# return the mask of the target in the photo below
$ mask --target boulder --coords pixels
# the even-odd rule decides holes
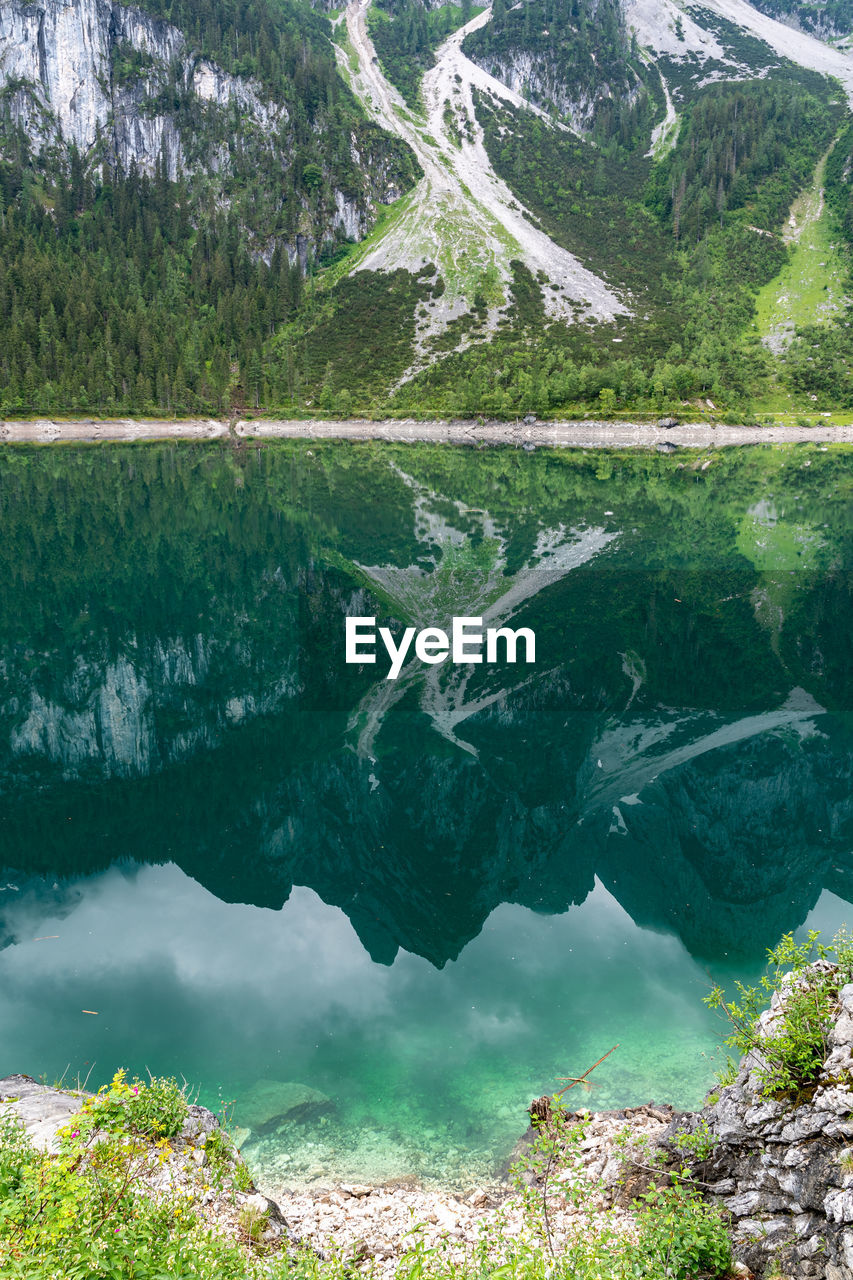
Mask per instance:
[[[34,1145],[42,1151],[57,1152],[59,1148],[57,1131],[68,1124],[73,1115],[81,1110],[84,1100],[91,1095],[82,1091],[76,1093],[62,1092],[39,1083],[27,1075],[12,1075],[0,1080],[0,1116],[11,1113],[19,1119],[26,1129]]]

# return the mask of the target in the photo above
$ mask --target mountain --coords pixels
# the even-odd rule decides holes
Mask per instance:
[[[412,181],[409,157],[362,118],[337,77],[324,20],[286,7],[204,14],[202,7],[187,6],[182,15],[197,24],[185,33],[155,13],[96,0],[52,1],[41,8],[12,1],[0,9],[0,63],[4,85],[2,104],[6,136],[22,135],[36,160],[71,151],[87,172],[160,174],[171,183],[184,176],[197,194],[234,204],[260,252],[282,242],[292,262],[321,251],[324,242],[364,236],[375,218],[374,202],[395,200]],[[222,32],[219,25],[228,18],[240,27]]]
[[[0,7],[0,334],[0,412],[227,412],[556,413],[727,409],[738,414],[781,405],[799,413],[853,405],[853,372],[846,341],[853,242],[851,5],[737,0],[536,0],[480,6],[381,0],[326,15],[299,0],[153,0],[135,9],[95,0],[28,5],[12,0]]]
[[[800,0],[757,0],[754,7],[763,13],[789,24],[796,29],[810,32],[823,39],[843,40],[853,32],[853,4],[848,0],[819,0],[815,3],[804,3]]]

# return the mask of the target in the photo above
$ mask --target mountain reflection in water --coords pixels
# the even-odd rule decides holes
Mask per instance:
[[[1,1071],[51,1072],[97,1059],[102,1079],[119,1065],[194,1073],[207,1095],[235,1096],[261,1077],[315,1083],[339,1104],[327,1147],[290,1158],[261,1138],[255,1155],[290,1180],[323,1176],[330,1169],[452,1177],[485,1173],[523,1123],[523,1103],[620,1041],[590,1098],[590,1106],[667,1096],[689,1104],[709,1085],[718,1028],[700,1000],[709,978],[752,974],[767,947],[817,909],[829,928],[841,923],[852,892],[850,696],[850,452],[840,448],[755,449],[674,460],[670,456],[296,444],[262,448],[159,446],[7,453],[0,474],[4,535],[0,623],[0,859]],[[344,617],[374,614],[384,625],[445,626],[457,615],[536,631],[536,666],[405,666],[398,681],[385,681],[386,666],[344,666]],[[99,999],[107,1016],[80,1021],[78,1011]],[[493,1091],[489,1120],[477,1090]]]

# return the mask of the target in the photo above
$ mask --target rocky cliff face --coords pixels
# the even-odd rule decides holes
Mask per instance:
[[[231,76],[211,62],[191,51],[179,30],[138,10],[98,0],[75,0],[70,5],[49,0],[43,5],[27,5],[14,0],[0,7],[0,65],[4,105],[11,118],[37,144],[73,143],[85,156],[96,150],[128,169],[132,163],[149,171],[162,156],[172,179],[185,169],[184,145],[173,113],[163,109],[162,92],[173,82],[203,103],[222,109],[232,107],[267,132],[287,122],[285,107],[265,101],[257,84]],[[121,52],[137,55],[134,72],[117,66]]]
[[[9,759],[55,768],[62,779],[142,777],[189,758],[198,750],[216,748],[228,729],[256,716],[280,711],[300,687],[294,662],[279,669],[275,679],[259,686],[253,670],[254,660],[250,642],[219,643],[215,638],[200,633],[193,637],[145,638],[126,637],[119,651],[96,658],[92,652],[78,654],[72,673],[58,682],[26,681],[12,657],[0,662],[0,685],[18,690],[13,697],[0,699],[0,723],[14,724],[9,733]],[[231,671],[228,685],[223,682],[223,668]]]
[[[643,89],[641,82],[631,75],[614,77],[594,85],[584,86],[567,75],[563,59],[559,54],[526,49],[519,46],[498,54],[471,56],[493,76],[521,97],[561,119],[576,133],[585,135],[591,132],[599,109],[609,103],[630,106],[636,102]]]
[[[295,149],[292,123],[286,104],[272,100],[257,82],[230,74],[191,47],[179,29],[142,11],[103,0],[46,0],[38,5],[15,0],[0,6],[0,129],[18,126],[25,133],[35,153],[75,146],[88,165],[107,164],[152,173],[159,162],[170,179],[202,175],[220,180],[247,167],[275,192],[292,167]],[[394,200],[403,190],[393,163],[363,171],[361,189],[344,188],[330,179],[327,201],[305,200],[298,231],[286,244],[291,261],[306,259],[310,246],[337,237],[362,239],[371,225],[373,202]],[[359,169],[371,148],[353,135],[351,161]]]
[[[839,993],[836,1017],[828,1038],[828,1051],[812,1096],[804,1101],[763,1097],[760,1076],[762,1057],[757,1049],[743,1058],[735,1081],[720,1090],[718,1099],[686,1124],[689,1129],[705,1123],[714,1143],[714,1151],[699,1175],[732,1216],[737,1252],[758,1276],[785,1275],[794,1280],[853,1280],[853,985],[846,985]],[[784,990],[760,1018],[760,1033],[771,1034],[785,1003]]]
[[[841,0],[831,0],[827,3],[803,3],[799,0],[753,0],[753,7],[795,29],[810,32],[822,40],[833,40],[849,35],[853,26],[853,10]]]
[[[524,6],[494,5],[491,22],[468,36],[463,49],[470,58],[521,97],[564,120],[578,134],[590,133],[600,112],[606,110],[611,113],[631,108],[644,93],[644,86],[632,64],[630,38],[621,6],[611,0],[583,0],[579,3],[545,5],[533,0]]]

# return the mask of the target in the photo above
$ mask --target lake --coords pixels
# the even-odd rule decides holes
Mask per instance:
[[[493,1177],[526,1125],[525,1107],[619,1046],[565,1102],[597,1109],[653,1100],[696,1106],[726,1061],[725,1026],[702,1003],[712,981],[753,980],[781,934],[816,927],[829,936],[849,918],[853,894],[851,682],[852,449],[811,445],[675,453],[524,450],[418,445],[252,442],[8,449],[0,461],[0,1070],[102,1085],[117,1068],[186,1077],[202,1103],[228,1111],[251,1167],[272,1185],[417,1177],[464,1188]],[[344,662],[345,617],[373,616],[395,636],[469,615],[535,632],[537,661],[466,666],[409,661],[393,681],[381,646],[375,665]]]

